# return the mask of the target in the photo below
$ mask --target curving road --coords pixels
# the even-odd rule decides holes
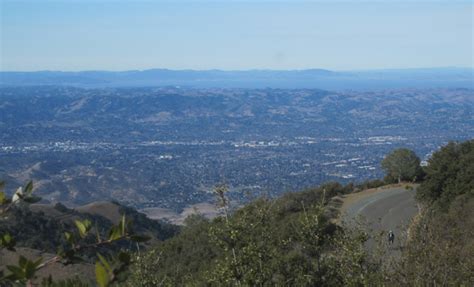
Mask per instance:
[[[417,214],[418,210],[414,197],[417,189],[408,190],[403,187],[393,187],[374,190],[365,194],[360,194],[357,198],[353,198],[343,205],[343,220],[349,223],[355,219],[361,217],[367,222],[369,227],[376,232],[382,231],[387,232],[392,229],[395,234],[395,243],[394,247],[398,247],[398,239],[405,236],[407,226],[413,217]]]

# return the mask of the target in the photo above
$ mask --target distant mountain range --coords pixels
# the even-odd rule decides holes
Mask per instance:
[[[296,70],[256,70],[234,71],[212,70],[173,70],[163,69],[137,70],[116,72],[106,71],[90,71],[72,72],[50,71],[24,72],[0,72],[0,85],[7,86],[57,85],[95,88],[106,87],[139,87],[178,86],[195,88],[317,88],[333,90],[348,89],[375,89],[398,88],[474,88],[474,68],[427,68],[425,69],[403,69],[381,70],[351,71],[332,71],[320,69]]]

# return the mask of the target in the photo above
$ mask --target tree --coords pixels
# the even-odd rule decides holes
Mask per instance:
[[[428,161],[428,165],[425,170],[426,176],[424,181],[417,192],[417,199],[426,203],[433,202],[437,202],[439,207],[447,208],[450,201],[463,194],[470,196],[474,196],[474,140],[470,140],[462,143],[458,143],[452,142],[443,147],[438,151],[434,153]]]
[[[411,181],[412,180],[416,180],[422,173],[420,165],[420,160],[414,152],[408,149],[404,148],[400,148],[393,151],[387,155],[384,159],[381,164],[383,169],[385,170],[387,174],[386,178],[390,181],[398,181],[398,183],[405,180]]]

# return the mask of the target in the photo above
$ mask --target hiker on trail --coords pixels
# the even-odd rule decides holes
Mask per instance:
[[[390,230],[388,234],[388,240],[390,245],[394,243],[394,240],[395,236],[392,230]]]

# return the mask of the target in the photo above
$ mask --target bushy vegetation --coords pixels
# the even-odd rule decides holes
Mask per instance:
[[[377,188],[383,186],[387,184],[388,183],[383,180],[379,179],[376,179],[372,180],[367,180],[359,184],[355,187],[357,189],[354,191],[359,191],[367,189]]]
[[[411,236],[404,252],[401,260],[397,262],[395,273],[392,277],[397,285],[412,286],[430,285],[435,286],[471,286],[474,280],[474,201],[472,197],[467,201],[462,198],[456,199],[448,212],[442,212],[431,209],[425,211],[411,231]]]
[[[0,234],[4,234],[8,233],[13,236],[20,246],[28,247],[49,252],[55,252],[60,245],[63,244],[62,235],[62,230],[66,227],[60,221],[53,218],[44,216],[44,214],[31,212],[28,208],[15,208],[10,211],[8,220],[4,220],[0,226]]]
[[[448,208],[451,202],[459,196],[464,195],[470,197],[474,196],[474,140],[461,143],[456,143],[452,142],[441,148],[441,150],[433,154],[429,160],[428,165],[425,169],[426,175],[426,179],[420,187],[417,194],[417,198],[422,202],[435,204],[441,208]]]
[[[289,193],[280,198],[273,200],[261,198],[234,212],[210,221],[198,216],[189,219],[186,226],[178,236],[159,244],[156,248],[142,256],[129,282],[129,286],[153,286],[143,282],[160,282],[165,285],[174,286],[192,285],[231,286],[323,286],[362,285],[376,279],[381,273],[377,272],[378,266],[370,263],[369,258],[363,247],[368,235],[359,230],[344,229],[332,223],[325,210],[328,198],[352,191],[352,186],[342,186],[336,183],[330,183],[320,187],[297,193]],[[222,202],[225,203],[225,195],[221,194]],[[148,273],[141,272],[144,265]]]

